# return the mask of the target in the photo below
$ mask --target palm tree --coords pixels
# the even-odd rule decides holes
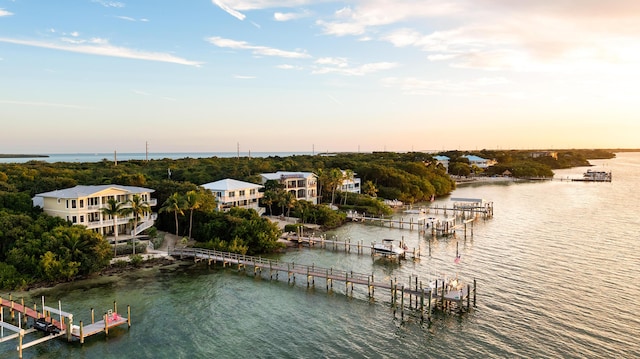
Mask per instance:
[[[341,184],[342,182],[343,174],[341,170],[336,168],[334,168],[330,170],[328,177],[328,181],[326,185],[326,186],[330,188],[332,192],[331,203],[332,206],[334,203],[335,197],[335,193],[338,188]]]
[[[347,181],[347,183],[354,181],[354,174],[353,170],[348,169],[343,172],[343,181]],[[347,196],[349,191],[347,190],[344,195],[344,205],[348,204],[347,203]]]
[[[113,220],[114,232],[115,236],[114,247],[114,257],[118,256],[117,255],[118,229],[117,222],[117,217],[120,215],[125,215],[125,208],[123,208],[123,204],[119,202],[114,198],[109,198],[107,202],[106,207],[101,208],[101,213],[106,216],[111,216]]]
[[[318,194],[320,198],[320,203],[324,202],[323,197],[323,186],[327,181],[328,173],[321,168],[317,168],[316,174],[318,179],[319,190]]]
[[[262,203],[267,206],[268,206],[269,210],[269,215],[272,215],[272,206],[275,201],[276,196],[274,190],[264,191],[264,195],[262,198]]]
[[[294,208],[297,201],[297,200],[294,194],[290,192],[287,193],[286,197],[287,217],[290,217],[290,212],[292,208]]]
[[[177,237],[179,235],[178,224],[178,215],[184,215],[183,206],[184,208],[184,201],[182,197],[176,192],[167,198],[167,199],[163,204],[159,211],[160,213],[167,212],[173,212],[175,219],[175,226],[176,230],[175,233]]]
[[[192,227],[193,212],[198,209],[203,205],[201,196],[196,190],[191,190],[186,193],[185,200],[185,209],[190,210],[189,233],[189,239],[191,239]]]
[[[145,201],[143,201],[141,195],[134,194],[131,199],[126,202],[131,206],[125,209],[127,214],[133,214],[133,220],[134,224],[132,241],[133,245],[133,253],[135,256],[135,245],[136,232],[139,217],[143,216],[151,211],[149,204]]]

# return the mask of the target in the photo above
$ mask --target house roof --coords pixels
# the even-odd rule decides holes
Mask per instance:
[[[438,156],[433,156],[434,159],[438,161],[447,161],[451,159],[447,156],[436,155]]]
[[[232,191],[246,189],[262,188],[263,186],[256,184],[237,180],[233,179],[223,179],[218,181],[208,183],[201,185],[203,188],[212,190],[213,191]]]
[[[461,157],[467,158],[470,162],[484,162],[488,160],[483,158],[482,158],[478,156],[472,155],[465,155]]]
[[[260,175],[268,180],[279,180],[283,178],[307,178],[315,176],[315,174],[311,172],[295,172],[281,171],[277,171],[279,172],[271,173],[263,173]]]
[[[155,192],[155,190],[141,187],[117,185],[79,185],[74,187],[65,189],[52,191],[34,195],[37,197],[71,198],[76,198],[87,197],[109,189],[115,189],[127,193],[150,193]]]

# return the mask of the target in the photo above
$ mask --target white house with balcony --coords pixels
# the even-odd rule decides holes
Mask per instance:
[[[285,190],[293,194],[297,200],[305,200],[317,205],[317,175],[310,172],[295,172],[279,171],[274,173],[264,173],[260,174],[261,180],[263,184],[270,180],[278,181],[283,186]]]
[[[204,188],[208,189],[213,193],[217,200],[217,209],[220,211],[227,211],[233,207],[240,207],[248,209],[253,209],[260,214],[264,213],[264,208],[259,207],[259,199],[263,197],[264,193],[259,191],[264,186],[256,184],[232,179],[223,179],[218,181],[207,183],[200,186]]]
[[[113,218],[102,213],[102,208],[106,208],[110,198],[122,203],[122,209],[130,206],[127,202],[132,199],[134,195],[139,195],[142,201],[152,207],[157,205],[157,200],[150,196],[156,190],[140,187],[116,185],[99,185],[91,186],[79,185],[71,188],[37,194],[32,200],[34,206],[40,206],[47,214],[65,219],[73,224],[81,225],[106,237],[114,234]],[[138,225],[136,229],[133,228],[133,214],[117,217],[118,234],[136,235],[153,225],[157,217],[156,213],[150,212],[138,219]]]
[[[342,169],[343,179],[343,180],[339,189],[339,190],[343,192],[356,193],[361,193],[361,180],[360,178],[356,178],[356,173],[351,173],[353,174],[353,178],[346,178],[346,171]]]

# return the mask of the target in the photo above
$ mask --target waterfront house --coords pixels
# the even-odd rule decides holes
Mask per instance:
[[[485,169],[495,164],[496,162],[497,161],[482,158],[478,156],[472,155],[464,155],[460,157],[467,158],[469,161],[470,165],[474,165],[478,167],[479,168]]]
[[[437,163],[443,165],[443,166],[448,173],[448,170],[450,159],[448,156],[438,155],[435,156],[433,156],[433,159],[437,161]]]
[[[117,185],[79,185],[71,188],[36,194],[32,200],[34,206],[40,206],[44,212],[50,215],[62,218],[73,224],[82,225],[95,232],[105,236],[114,235],[113,218],[102,213],[102,209],[107,207],[108,199],[114,199],[125,208],[129,207],[128,201],[132,199],[134,195],[138,195],[142,201],[152,207],[157,205],[157,200],[150,196],[155,190],[141,187]],[[136,235],[152,226],[157,217],[156,213],[150,212],[139,218],[137,229],[133,229],[133,214],[118,216],[117,220],[118,234]]]
[[[201,185],[202,188],[208,189],[213,193],[217,201],[217,210],[222,211],[227,211],[233,207],[239,207],[249,209],[253,209],[260,214],[264,213],[264,208],[259,207],[259,199],[263,197],[264,193],[259,191],[264,187],[262,185],[231,179],[224,179]]]
[[[314,173],[308,172],[295,172],[279,171],[274,173],[264,173],[260,174],[261,180],[263,184],[270,180],[278,181],[283,186],[285,190],[293,194],[297,200],[305,200],[317,205],[317,177]]]
[[[346,171],[342,169],[343,178],[342,182],[340,186],[339,190],[343,192],[356,193],[361,193],[361,179],[356,177],[355,178],[356,173],[351,173],[353,174],[353,178],[347,178],[345,177],[346,173]]]
[[[531,152],[530,155],[532,158],[551,157],[555,159],[556,161],[558,158],[558,153],[555,151],[533,151],[535,152]]]

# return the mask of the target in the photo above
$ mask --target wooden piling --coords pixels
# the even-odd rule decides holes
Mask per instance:
[[[401,310],[401,318],[403,321],[404,317],[404,300],[405,294],[404,296],[405,291],[405,287],[403,284],[401,287],[401,302],[400,306]]]
[[[474,309],[476,306],[476,280],[474,277],[473,284],[473,303]]]

